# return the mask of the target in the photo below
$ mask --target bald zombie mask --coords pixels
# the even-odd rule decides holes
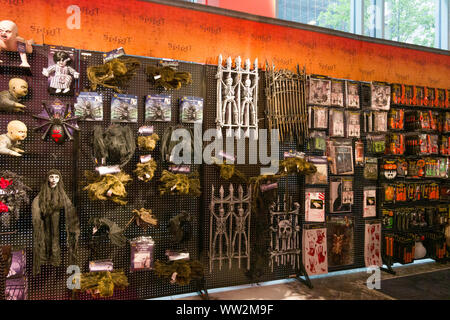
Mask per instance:
[[[25,97],[28,93],[28,85],[26,81],[22,79],[18,78],[12,78],[9,82],[9,90],[0,92],[0,111],[13,112],[23,112],[25,107],[26,106],[19,102],[21,98]]]
[[[11,51],[19,51],[22,62],[20,66],[29,68],[30,66],[27,60],[26,53],[32,53],[33,50],[32,45],[35,42],[32,40],[26,40],[18,36],[18,30],[17,25],[12,21],[8,20],[0,21],[0,50]]]
[[[27,129],[26,125],[22,122],[17,120],[12,120],[8,125],[6,134],[0,135],[0,154],[3,154],[15,156],[21,156],[24,151],[18,148],[20,142],[24,140],[27,136]]]

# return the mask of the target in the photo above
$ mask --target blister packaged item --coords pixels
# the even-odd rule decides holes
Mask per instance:
[[[381,171],[380,173],[383,178],[390,180],[395,179],[397,176],[397,162],[396,160],[386,159],[382,159],[382,162],[380,167]]]
[[[424,90],[424,101],[423,105],[426,106],[434,107],[435,95],[435,88],[425,87]]]
[[[329,114],[329,133],[330,137],[344,137],[344,114],[343,110],[334,109],[330,109]]]
[[[330,198],[329,207],[330,213],[338,213],[351,212],[353,203],[354,196],[353,189],[353,177],[330,177]]]
[[[365,162],[363,174],[364,178],[368,180],[377,180],[378,178],[378,159],[374,157],[365,157]]]
[[[416,100],[414,86],[410,85],[405,85],[404,88],[404,94],[405,100],[404,104],[409,105],[416,105]]]
[[[309,150],[312,151],[326,151],[326,138],[327,140],[326,132],[322,131],[311,131],[309,135]]]
[[[372,82],[371,85],[371,109],[375,110],[379,110],[388,111],[390,107],[391,88],[389,85],[378,83]]]
[[[325,188],[314,188],[316,189],[307,188],[305,191],[305,222],[325,222]]]
[[[424,166],[425,175],[423,175],[427,178],[436,178],[440,177],[439,174],[439,159],[435,158],[425,158],[425,168]]]
[[[345,82],[346,96],[346,107],[349,108],[354,108],[358,109],[360,108],[359,87],[359,82],[347,81]]]
[[[180,121],[183,123],[203,123],[203,98],[199,97],[186,96],[181,98],[179,102],[180,104]]]
[[[402,104],[402,98],[404,95],[404,86],[400,84],[392,84],[391,87],[391,95],[392,103],[397,105]]]
[[[328,259],[328,267],[335,267],[354,264],[354,218],[350,215],[342,215],[338,216],[327,216],[327,237]]]
[[[408,161],[404,158],[396,158],[397,170],[397,177],[400,177],[404,178],[407,176],[408,172]]]
[[[372,217],[376,217],[376,187],[371,186],[369,187],[364,187],[363,211],[363,217],[365,218]]]
[[[438,158],[439,166],[439,177],[442,178],[448,178],[449,168],[449,162],[448,158]]]
[[[387,209],[383,209],[381,210],[382,216],[382,224],[384,229],[392,229],[394,225],[394,211],[392,210]]]
[[[423,159],[408,159],[408,170],[407,177],[410,178],[420,178],[424,177],[425,173],[425,160]]]
[[[406,202],[407,200],[407,185],[404,183],[397,183],[395,186],[395,198],[394,202],[397,203]]]
[[[383,264],[381,254],[381,223],[375,222],[376,221],[365,222],[364,252],[365,267],[372,267],[376,266],[381,267]]]
[[[365,132],[371,133],[374,132],[386,132],[387,130],[387,112],[371,111],[364,113],[364,122]]]
[[[130,122],[137,123],[138,119],[138,98],[136,95],[120,94],[114,94],[111,100],[111,122]]]
[[[102,94],[95,92],[80,92],[77,98],[77,101],[74,106],[74,112],[76,117],[80,117],[79,121],[80,120],[89,121],[103,121],[103,99]]]
[[[130,271],[149,270],[153,270],[154,258],[154,247],[155,241],[150,237],[139,237],[130,241],[131,252],[130,265]]]
[[[394,130],[402,130],[404,129],[404,125],[405,115],[404,109],[390,109],[389,113],[388,114],[388,120],[387,122],[389,131]]]
[[[441,124],[440,128],[442,129],[439,131],[445,134],[450,132],[450,112],[444,112],[446,113],[441,113],[441,119],[440,124]]]
[[[354,173],[353,158],[353,148],[351,140],[329,140],[327,143],[327,150],[328,156],[331,160],[330,169],[332,174],[339,175],[349,175]]]
[[[48,67],[42,70],[42,74],[48,78],[48,92],[53,95],[58,95],[73,96],[75,79],[78,79],[81,74],[74,69],[78,66],[78,55],[76,49],[67,47],[55,46],[48,46]]]
[[[306,271],[308,275],[317,275],[329,272],[328,271],[327,246],[327,230],[324,225],[316,226],[307,225],[303,228],[302,241],[302,254],[303,262]]]
[[[145,121],[161,121],[166,122],[171,121],[171,95],[160,95],[154,94],[156,95],[147,95],[145,105]]]
[[[346,137],[349,138],[356,137],[354,138],[359,138],[360,136],[360,113],[356,111],[347,111],[345,112],[347,128],[346,131]]]
[[[355,142],[355,164],[358,166],[363,166],[364,164],[364,143],[360,140],[359,140]]]
[[[331,81],[326,79],[310,78],[308,82],[308,103],[316,105],[331,105]]]
[[[309,108],[308,106],[309,118],[309,128],[314,129],[327,129],[328,127],[328,108],[324,107],[316,106],[310,106]]]
[[[308,158],[309,162],[315,165],[316,169],[317,169],[316,173],[307,175],[305,177],[305,183],[308,184],[327,184],[328,182],[328,162],[326,156],[312,156]]]
[[[439,148],[441,156],[442,155],[450,155],[450,136],[444,136],[444,135],[440,137],[440,143]]]
[[[437,131],[439,128],[439,119],[440,117],[439,112],[430,110],[411,110],[405,113],[405,128],[408,130],[416,130]]]
[[[395,184],[384,184],[382,185],[383,195],[383,199],[385,203],[394,203],[395,201]]]
[[[423,86],[415,86],[416,96],[416,105],[421,106],[425,105],[424,104],[425,94],[425,90]]]
[[[386,149],[385,152],[386,154],[397,155],[403,155],[405,152],[405,138],[404,134],[400,133],[391,133],[386,135],[387,143]]]
[[[435,107],[441,108],[445,108],[446,106],[446,90],[444,89],[437,89],[437,106]]]
[[[367,144],[368,152],[375,154],[383,154],[385,153],[386,145],[386,139],[385,135],[368,135],[367,138]]]
[[[424,155],[439,154],[439,136],[432,134],[421,134],[411,133],[406,136],[406,149],[409,155]]]
[[[331,105],[333,106],[344,107],[344,81],[342,80],[337,80],[333,79],[332,81],[331,79]]]

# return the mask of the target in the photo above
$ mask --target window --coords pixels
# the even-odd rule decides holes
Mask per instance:
[[[449,6],[450,0],[250,0],[245,1],[239,0],[183,0],[218,7],[271,17],[275,16],[280,19],[314,25],[341,31],[354,33],[406,43],[439,48],[449,50]]]
[[[435,43],[436,19],[436,0],[385,0],[385,38],[391,40],[432,47]]]
[[[350,0],[302,0],[298,1],[290,0],[279,0],[277,6],[278,11],[277,18],[285,20],[294,21],[348,32],[350,29]]]

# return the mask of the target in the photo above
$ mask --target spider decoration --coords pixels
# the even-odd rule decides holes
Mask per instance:
[[[162,105],[160,103],[156,103],[156,104],[150,107],[151,113],[152,114],[151,121],[165,121],[165,112]]]
[[[130,121],[131,119],[130,111],[131,107],[128,103],[124,102],[120,102],[120,104],[116,110],[116,111],[118,115],[118,119],[121,120],[126,121]]]
[[[80,117],[80,119],[87,120],[95,120],[95,116],[94,111],[95,113],[94,107],[91,102],[92,101],[87,100],[83,100],[83,101],[79,106],[79,108],[82,112],[82,117]]]
[[[46,104],[42,102],[43,110],[40,115],[33,115],[33,117],[40,120],[44,120],[46,122],[32,129],[35,131],[47,127],[41,139],[45,140],[49,134],[51,138],[55,143],[60,144],[64,143],[66,139],[73,140],[73,130],[80,131],[75,121],[81,117],[71,117],[70,106],[68,103],[63,110],[54,105],[52,105],[52,108],[48,108]]]
[[[195,106],[191,104],[187,103],[184,104],[184,109],[186,120],[187,121],[196,121],[197,119],[197,110]]]

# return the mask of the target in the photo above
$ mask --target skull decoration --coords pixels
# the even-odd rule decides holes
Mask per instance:
[[[388,161],[387,160],[383,166],[385,178],[391,180],[389,179],[394,179],[397,175],[397,164],[394,162]]]
[[[278,230],[279,238],[282,239],[287,239],[291,237],[292,235],[292,226],[290,221],[288,220],[280,220],[278,224]]]

